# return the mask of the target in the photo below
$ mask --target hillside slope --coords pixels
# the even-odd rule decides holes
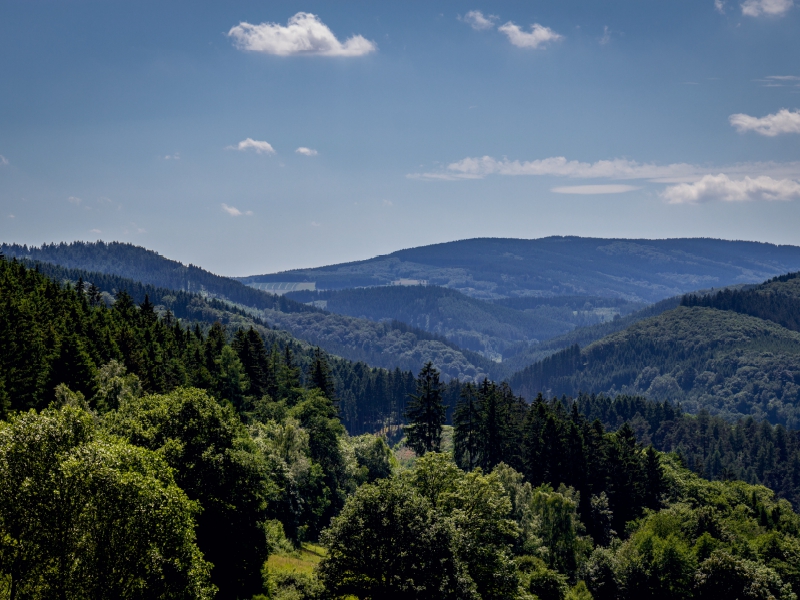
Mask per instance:
[[[198,293],[201,297],[231,302],[244,314],[258,317],[298,338],[348,360],[368,362],[372,366],[393,369],[398,366],[416,372],[430,359],[441,371],[447,380],[453,378],[477,380],[487,376],[501,378],[506,374],[500,365],[476,353],[460,349],[456,344],[436,335],[399,323],[376,323],[370,320],[331,314],[318,308],[248,287],[232,279],[216,275],[195,266],[186,266],[144,248],[118,243],[91,243],[78,242],[71,244],[50,244],[38,248],[2,244],[0,251],[10,258],[14,257],[24,260],[38,260],[66,267],[126,278],[130,281],[171,290],[177,293]]]
[[[562,351],[514,375],[510,382],[516,391],[530,396],[540,392],[574,395],[580,391],[647,395],[651,399],[681,402],[691,413],[703,408],[731,419],[750,415],[794,428],[800,425],[800,334],[769,321],[733,312],[703,307],[678,307],[659,316],[641,321],[622,331],[606,337],[581,350],[576,346]]]
[[[286,297],[303,302],[311,302],[331,312],[378,321],[397,320],[426,331],[442,335],[462,348],[477,352],[496,360],[517,354],[522,348],[568,332],[578,327],[600,323],[616,315],[629,313],[642,306],[619,299],[594,297],[518,298],[489,302],[469,297],[457,290],[436,286],[387,286],[316,292],[306,291],[286,293]]]
[[[243,283],[294,281],[314,281],[318,289],[337,289],[388,284],[399,279],[424,280],[431,284],[454,288],[474,297],[493,298],[530,295],[536,296],[583,295],[614,297],[649,303],[702,288],[721,287],[741,283],[755,283],[782,273],[800,269],[800,247],[702,238],[657,240],[633,239],[606,239],[571,237],[549,237],[534,240],[488,238],[464,240],[403,250],[364,261],[240,278]]]

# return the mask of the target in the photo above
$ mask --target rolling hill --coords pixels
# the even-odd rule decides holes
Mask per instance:
[[[408,249],[358,262],[239,278],[243,283],[252,284],[274,282],[314,282],[317,289],[337,289],[383,285],[398,281],[425,281],[429,284],[453,288],[475,298],[581,295],[610,297],[650,303],[703,288],[720,287],[743,283],[756,283],[779,274],[800,269],[800,247],[702,238],[654,240],[636,239],[606,239],[571,237],[548,237],[533,240],[489,238],[463,240]]]
[[[575,345],[524,369],[510,379],[513,388],[529,397],[541,391],[549,395],[576,394],[580,391],[647,395],[650,399],[677,401],[692,413],[704,409],[730,419],[751,415],[795,428],[800,424],[800,340],[797,317],[800,312],[800,278],[794,273],[748,289],[685,297],[682,306],[636,323],[589,345],[582,350]]]

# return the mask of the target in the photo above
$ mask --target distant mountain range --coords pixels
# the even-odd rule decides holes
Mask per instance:
[[[800,270],[800,247],[702,238],[653,240],[639,239],[607,239],[572,237],[548,237],[534,240],[490,238],[472,239],[407,249],[363,261],[239,278],[245,284],[288,282],[314,282],[318,290],[387,285],[397,282],[411,283],[419,281],[455,289],[473,297],[486,299],[525,296],[546,297],[573,295],[610,297],[648,303],[700,289],[758,282],[782,273]]]

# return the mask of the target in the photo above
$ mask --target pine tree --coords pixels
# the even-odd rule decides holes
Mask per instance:
[[[472,470],[479,464],[482,429],[482,422],[476,390],[474,384],[467,384],[462,388],[461,397],[456,406],[453,419],[454,431],[454,447],[456,463],[463,469]]]
[[[411,395],[409,404],[405,414],[409,422],[405,429],[407,437],[407,444],[419,455],[423,455],[427,452],[440,451],[441,443],[442,427],[445,421],[447,407],[443,404],[438,371],[429,360],[422,369],[417,379],[416,395]]]
[[[309,389],[319,389],[329,400],[336,401],[335,384],[329,366],[319,347],[315,347],[313,362],[309,378]]]

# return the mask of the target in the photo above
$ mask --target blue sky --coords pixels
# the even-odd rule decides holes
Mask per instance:
[[[479,236],[538,237],[557,234],[614,237],[707,236],[800,244],[800,7],[791,0],[675,0],[520,2],[151,2],[5,1],[0,8],[0,240],[30,244],[77,239],[127,240],[224,274],[243,275],[366,258],[405,247]]]

